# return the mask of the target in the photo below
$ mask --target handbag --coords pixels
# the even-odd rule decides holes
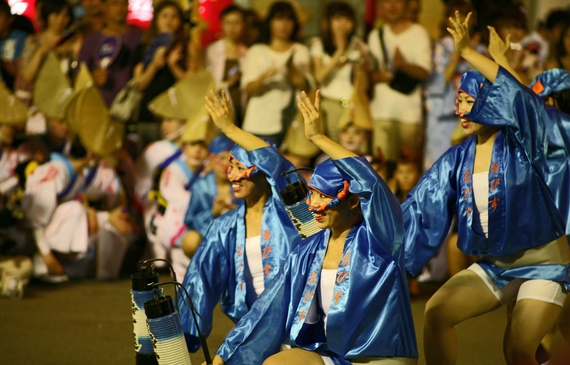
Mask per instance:
[[[394,73],[392,81],[389,83],[389,87],[396,91],[405,94],[410,94],[416,87],[419,84],[420,80],[416,79],[397,69],[396,69]],[[380,27],[379,32],[379,36],[380,42],[385,64],[388,64],[388,60],[383,38],[383,29],[384,28]]]
[[[138,117],[138,113],[143,95],[143,93],[137,89],[138,79],[133,78],[126,83],[126,84],[116,95],[110,107],[110,113],[113,119],[123,122],[136,119]]]

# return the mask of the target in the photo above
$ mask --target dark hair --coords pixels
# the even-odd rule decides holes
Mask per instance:
[[[226,7],[221,11],[219,20],[220,19],[221,20],[227,15],[235,12],[240,14],[244,20],[245,22],[245,15],[243,10],[241,7],[232,4]]]
[[[50,14],[55,13],[60,13],[63,9],[67,9],[70,20],[69,24],[71,24],[73,19],[72,10],[71,12],[71,7],[66,0],[41,0],[41,18],[44,23],[44,27],[48,27],[48,19]]]
[[[558,26],[565,25],[569,23],[570,13],[569,11],[561,9],[556,9],[558,10],[552,10],[548,15],[546,21],[546,27],[550,30]]]
[[[12,15],[13,20],[11,25],[11,29],[16,30],[20,30],[30,35],[35,33],[35,29],[30,19],[23,15],[14,14],[16,15]]]
[[[167,7],[173,7],[177,10],[181,23],[180,29],[175,33],[175,38],[178,38],[179,32],[181,36],[183,33],[182,27],[182,23],[184,20],[184,14],[183,10],[177,2],[172,0],[163,0],[158,3],[153,10],[154,10],[154,15],[150,25],[146,31],[141,38],[141,43],[147,46],[151,43],[154,38],[158,33],[158,30],[156,24],[158,15],[161,11]]]
[[[559,58],[567,55],[568,53],[569,52],[565,49],[564,40],[565,36],[570,30],[570,22],[564,25],[560,34],[560,38],[557,43],[556,46],[556,54]]]
[[[354,24],[353,30],[348,36],[347,41],[351,39],[355,32],[356,26],[356,21],[355,14],[353,8],[349,4],[338,1],[329,3],[326,7],[325,12],[326,19],[328,23],[328,29],[322,33],[322,37],[323,45],[325,52],[331,55],[336,51],[336,47],[334,43],[331,28],[331,19],[335,16],[341,16],[349,18]]]
[[[69,154],[71,158],[79,159],[87,156],[87,151],[79,139],[80,138],[75,138],[72,142]]]
[[[569,89],[565,89],[560,91],[554,92],[549,95],[551,97],[556,101],[559,110],[560,110],[565,113],[570,115],[570,87]]]
[[[498,28],[508,26],[514,26],[512,27],[528,30],[527,23],[527,16],[521,8],[517,6],[511,6],[495,13],[493,23],[494,27],[498,29]]]
[[[0,13],[4,13],[8,15],[8,17],[12,15],[10,6],[7,1],[3,0],[0,0]]]
[[[296,42],[297,40],[300,27],[296,14],[291,4],[287,2],[280,1],[274,3],[271,7],[268,14],[265,19],[263,24],[262,31],[260,37],[260,41],[266,44],[269,44],[271,40],[271,30],[270,26],[271,22],[274,18],[286,18],[292,20],[294,23],[294,28],[292,32],[290,37],[290,41]]]

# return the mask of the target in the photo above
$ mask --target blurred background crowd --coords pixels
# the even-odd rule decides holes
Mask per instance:
[[[275,144],[296,167],[312,167],[327,157],[305,138],[295,98],[301,90],[322,92],[323,125],[330,137],[352,151],[367,157],[401,202],[420,177],[451,145],[462,141],[463,135],[453,108],[461,75],[471,67],[455,53],[452,37],[446,31],[448,17],[457,9],[463,14],[474,13],[471,41],[479,52],[486,55],[487,25],[493,25],[503,39],[511,39],[511,65],[528,83],[543,70],[554,68],[570,69],[570,9],[565,1],[373,0],[318,1],[214,0],[73,0],[0,1],[0,295],[18,299],[31,275],[53,283],[75,278],[117,279],[122,273],[134,271],[138,259],[163,258],[170,260],[181,278],[210,221],[237,205],[226,176],[230,143],[217,133],[203,105],[210,90],[225,90],[233,108],[236,125]],[[448,244],[419,280],[443,280],[467,266],[473,259],[458,251],[452,229]],[[417,291],[411,279],[410,293]]]

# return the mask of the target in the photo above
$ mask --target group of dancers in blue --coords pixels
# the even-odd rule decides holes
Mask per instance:
[[[481,256],[479,261],[448,280],[426,304],[424,331],[425,356],[427,364],[454,364],[457,360],[457,342],[454,325],[516,300],[505,332],[504,353],[507,364],[536,364],[535,351],[550,336],[557,339],[550,343],[570,343],[570,300],[565,299],[570,286],[570,251],[566,236],[570,231],[570,141],[570,112],[559,94],[570,90],[570,73],[556,69],[540,75],[529,88],[518,81],[506,58],[508,47],[492,28],[489,49],[494,61],[477,53],[469,46],[469,14],[463,21],[457,13],[449,30],[455,41],[456,51],[475,68],[463,75],[455,109],[468,140],[451,148],[427,171],[402,205],[367,161],[326,137],[320,125],[320,95],[317,90],[313,103],[304,91],[298,98],[298,106],[304,118],[306,137],[331,158],[317,166],[309,183],[307,202],[321,231],[303,240],[285,210],[279,192],[288,185],[282,173],[295,169],[272,145],[234,126],[231,106],[225,94],[208,96],[206,106],[218,129],[237,145],[230,152],[229,178],[236,198],[243,199],[241,206],[213,220],[187,270],[184,283],[200,316],[199,325],[208,335],[214,306],[219,302],[224,313],[236,324],[216,353],[213,364],[417,364],[418,354],[405,271],[416,275],[440,249],[455,218],[458,223],[458,246],[465,254]],[[190,352],[201,347],[197,329],[189,309],[179,302],[181,320]],[[549,347],[554,362],[559,349]]]

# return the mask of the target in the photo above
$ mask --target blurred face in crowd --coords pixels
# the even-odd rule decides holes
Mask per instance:
[[[173,140],[181,136],[182,132],[182,128],[185,122],[177,119],[164,119],[161,123],[161,133],[164,139]]]
[[[351,123],[349,126],[343,129],[339,133],[339,143],[344,147],[355,153],[359,153],[362,148],[368,140],[368,136],[367,132]]]
[[[288,17],[282,16],[278,15],[273,18],[270,23],[271,34],[272,38],[283,40],[290,40],[295,26],[294,20]]]
[[[185,156],[188,166],[195,172],[202,166],[208,155],[208,151],[206,147],[203,142],[199,141],[200,142],[187,142],[183,143],[182,149]]]
[[[395,175],[394,175],[399,188],[403,192],[407,193],[412,190],[419,180],[420,174],[418,167],[412,162],[399,162],[396,168]]]
[[[229,164],[229,155],[230,155],[229,151],[222,151],[216,155],[214,159],[213,170],[216,177],[216,178],[221,179],[226,179],[227,177],[227,172]]]
[[[227,176],[231,183],[234,194],[237,199],[244,199],[257,197],[261,196],[271,189],[265,177],[265,174],[261,172],[252,175],[248,178],[242,179],[239,181],[231,181],[242,176],[247,170],[243,165],[233,158],[230,158],[230,170]]]
[[[50,137],[60,140],[67,139],[69,132],[69,128],[67,123],[63,120],[48,118],[47,123],[47,131]]]
[[[331,33],[333,36],[337,34],[342,35],[346,37],[351,34],[354,28],[354,23],[352,19],[346,16],[340,15],[333,15],[329,21]]]
[[[512,24],[505,24],[505,25],[498,28],[497,31],[499,35],[500,35],[502,39],[506,39],[510,34],[511,39],[510,39],[512,43],[518,43],[523,39],[526,34],[526,32],[524,28],[517,27],[516,25]]]
[[[378,0],[377,5],[379,6],[377,7],[378,15],[387,23],[393,23],[398,22],[403,19],[407,8],[407,0]]]
[[[58,33],[62,33],[68,26],[71,19],[70,14],[70,9],[66,7],[61,10],[61,11],[57,13],[53,13],[49,14],[47,28],[52,30]]]
[[[102,1],[100,0],[82,0],[81,3],[83,7],[85,10],[87,16],[92,16],[100,14],[102,11]]]
[[[238,41],[242,36],[244,29],[245,25],[243,16],[240,12],[232,12],[225,15],[222,19],[221,25],[224,36],[233,41]]]
[[[421,2],[418,0],[408,0],[408,4],[406,8],[405,16],[407,20],[409,20],[413,22],[418,22],[419,18],[419,15],[421,11]]]
[[[107,23],[122,24],[126,23],[128,12],[128,0],[107,0],[105,3],[105,15]]]
[[[156,26],[159,33],[173,33],[177,31],[180,27],[182,23],[179,12],[174,6],[165,6],[156,16]]]

